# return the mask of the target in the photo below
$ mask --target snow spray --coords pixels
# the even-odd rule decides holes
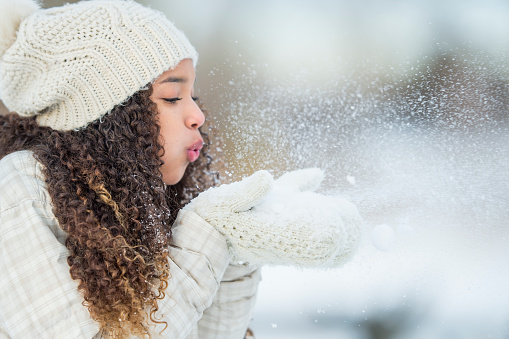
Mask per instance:
[[[509,224],[509,68],[506,58],[460,50],[450,50],[423,57],[397,67],[328,65],[327,72],[296,69],[295,73],[278,76],[266,65],[247,65],[244,73],[234,75],[224,83],[225,95],[219,98],[220,108],[215,114],[226,142],[223,148],[230,164],[228,175],[233,181],[260,169],[270,169],[275,176],[296,168],[321,167],[327,174],[319,192],[341,196],[356,204],[365,222],[365,239],[357,257],[336,272],[313,272],[306,274],[279,267],[265,269],[264,277],[268,289],[260,295],[259,322],[282,323],[298,308],[295,301],[268,315],[274,307],[274,300],[286,295],[288,300],[309,298],[301,302],[311,306],[304,313],[311,319],[342,325],[346,329],[368,328],[371,322],[389,323],[401,315],[406,315],[400,322],[401,338],[447,338],[476,333],[481,337],[501,337],[506,334],[509,315],[509,297],[506,292],[509,276],[505,263],[509,258],[507,247]],[[321,310],[313,315],[312,308]]]
[[[357,204],[369,229],[384,224],[378,231],[389,237],[390,230],[412,224],[441,227],[459,227],[468,232],[495,233],[509,231],[509,116],[509,71],[507,65],[484,56],[456,50],[444,52],[403,65],[398,69],[381,69],[373,68],[331,75],[317,84],[310,84],[298,70],[283,80],[262,76],[264,66],[249,66],[244,73],[229,80],[219,119],[227,144],[224,150],[230,161],[230,175],[236,180],[259,169],[273,170],[275,176],[296,168],[319,167],[326,171],[326,179],[320,190],[329,194],[339,194]]]

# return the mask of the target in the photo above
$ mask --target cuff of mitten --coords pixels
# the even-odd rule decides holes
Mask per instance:
[[[213,272],[219,283],[224,273],[230,262],[230,254],[225,237],[219,233],[216,229],[194,212],[186,210],[180,210],[179,214],[172,228],[172,247],[174,247],[204,255],[210,263]]]

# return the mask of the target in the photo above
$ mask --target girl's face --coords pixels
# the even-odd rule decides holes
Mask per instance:
[[[160,135],[162,144],[164,148],[164,154],[160,157],[164,163],[160,169],[162,173],[164,182],[168,185],[173,185],[179,182],[183,176],[188,164],[195,161],[198,157],[203,144],[203,140],[198,129],[203,125],[205,118],[193,97],[195,74],[192,60],[184,59],[174,69],[164,72],[153,84],[153,92],[150,98],[157,105],[158,113],[158,120],[161,128]]]

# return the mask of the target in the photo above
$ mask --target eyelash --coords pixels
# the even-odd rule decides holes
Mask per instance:
[[[179,101],[183,99],[179,97],[175,97],[177,98],[163,98],[163,100],[171,104],[175,104]],[[192,97],[192,100],[196,102],[200,99],[197,97]]]

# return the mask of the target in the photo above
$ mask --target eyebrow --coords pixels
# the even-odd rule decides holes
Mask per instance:
[[[177,77],[171,76],[167,78],[166,78],[158,83],[167,83],[169,82],[172,83],[182,83],[187,82],[187,79],[182,77]]]

